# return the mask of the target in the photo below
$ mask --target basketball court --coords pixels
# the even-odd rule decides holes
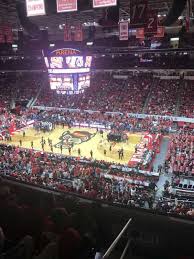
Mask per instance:
[[[42,132],[38,132],[32,127],[25,129],[25,137],[23,137],[23,131],[15,132],[12,137],[12,141],[5,142],[8,144],[12,144],[20,147],[20,139],[22,143],[21,147],[31,149],[31,143],[33,140],[33,149],[42,151],[42,147],[41,143],[42,137],[45,139],[46,143],[44,147],[44,151],[51,152],[51,148],[48,143],[48,139],[52,140],[53,149],[53,153],[61,153],[61,147],[62,149],[62,154],[69,155],[69,147],[71,147],[71,156],[78,156],[78,149],[80,149],[81,157],[91,158],[91,149],[92,151],[94,159],[101,160],[114,163],[128,164],[129,161],[134,153],[136,144],[139,144],[143,136],[144,135],[138,134],[128,133],[128,140],[126,143],[108,142],[107,137],[108,131],[103,133],[103,137],[96,129],[77,127],[73,127],[69,129],[68,127],[57,126],[53,131],[44,133]],[[124,156],[122,160],[118,158],[119,156],[118,152],[122,147],[124,151]]]

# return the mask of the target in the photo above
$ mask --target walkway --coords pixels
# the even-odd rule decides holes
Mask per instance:
[[[160,153],[156,155],[156,157],[153,165],[154,167],[154,171],[157,171],[158,167],[159,164],[163,165],[165,161],[166,156],[168,148],[169,141],[169,137],[164,137],[161,144],[160,149]],[[162,196],[163,187],[166,181],[166,180],[171,181],[171,176],[167,175],[161,174],[159,180],[157,184],[158,190],[156,194],[157,199],[158,198]]]

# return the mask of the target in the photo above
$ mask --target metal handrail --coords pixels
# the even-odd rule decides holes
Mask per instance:
[[[131,222],[132,220],[132,218],[130,218],[126,224],[118,235],[108,249],[105,254],[104,253],[103,259],[107,259],[112,252],[116,246],[118,242],[123,235],[126,230]]]
[[[130,238],[127,242],[122,254],[120,258],[120,259],[124,259],[127,251],[130,245],[131,241],[131,240]]]

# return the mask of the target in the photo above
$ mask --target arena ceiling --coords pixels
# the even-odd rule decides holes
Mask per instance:
[[[48,29],[49,35],[50,40],[57,40],[63,38],[63,25],[66,23],[72,24],[77,23],[81,21],[86,30],[89,26],[93,25],[96,26],[97,30],[99,37],[103,37],[103,32],[101,26],[99,26],[98,21],[103,17],[103,13],[104,9],[102,8],[98,9],[88,9],[72,13],[62,13],[58,14],[54,13],[43,16],[34,17],[30,18],[31,21],[39,26],[40,29]],[[16,1],[12,0],[0,0],[0,23],[9,22],[12,26],[15,32],[22,27],[17,13],[16,6]],[[149,0],[149,4],[153,9],[157,9],[160,17],[160,19],[166,15],[167,15],[172,5],[173,0]],[[119,19],[130,19],[129,12],[129,0],[120,0]],[[194,0],[192,0],[193,11],[194,13]],[[25,0],[19,0],[17,1],[25,3]],[[52,0],[53,4],[56,0]],[[171,26],[172,28],[177,26]],[[83,0],[77,0],[80,1],[85,1]]]

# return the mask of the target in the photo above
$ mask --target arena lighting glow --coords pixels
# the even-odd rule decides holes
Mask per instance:
[[[55,46],[54,42],[53,44],[48,45],[51,47],[55,47]]]
[[[79,73],[83,73],[90,72],[90,69],[88,68],[84,68],[80,69],[48,69],[48,71],[49,73],[62,74]]]
[[[179,41],[179,37],[174,37],[176,38],[170,38],[170,41]]]
[[[86,45],[88,46],[92,46],[93,44],[93,42],[87,42]]]
[[[18,48],[18,45],[16,44],[12,44],[12,48]]]

